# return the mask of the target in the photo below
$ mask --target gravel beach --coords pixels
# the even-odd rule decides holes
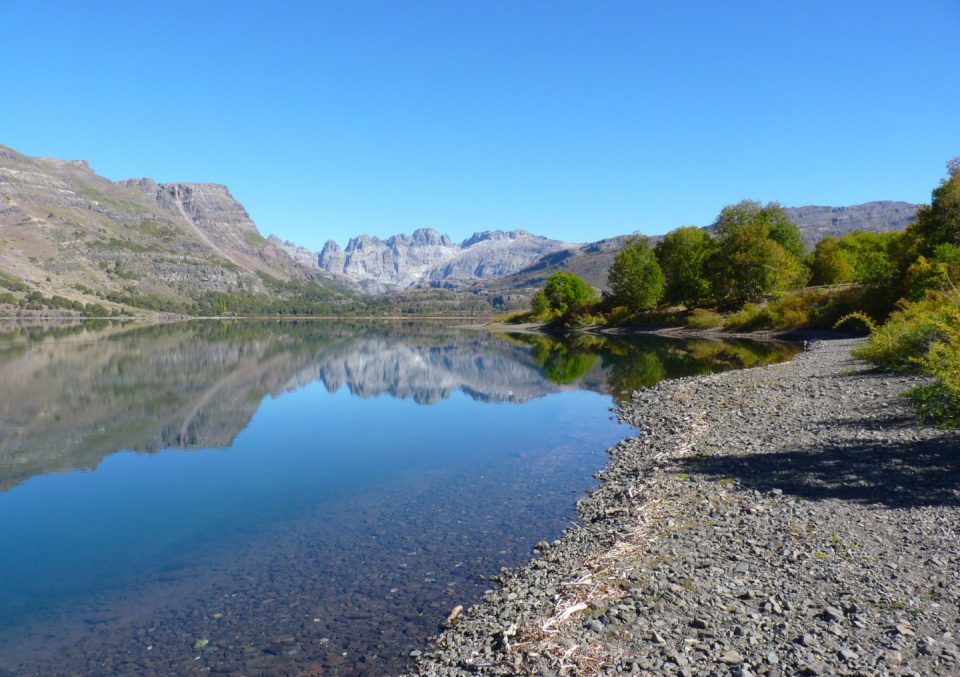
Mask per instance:
[[[582,524],[567,531],[558,541],[538,544],[539,556],[524,568],[502,571],[481,603],[452,617],[433,645],[415,654],[419,675],[609,674],[754,675],[960,675],[960,434],[919,425],[899,395],[922,380],[875,372],[850,356],[853,340],[816,342],[789,363],[664,382],[636,394],[619,412],[642,432],[610,449],[611,464],[599,474],[603,485],[578,503]]]

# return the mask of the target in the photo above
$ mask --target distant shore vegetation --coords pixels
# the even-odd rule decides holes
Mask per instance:
[[[673,230],[654,245],[645,237],[632,238],[616,255],[608,273],[609,290],[600,294],[573,273],[559,271],[548,277],[544,288],[535,295],[529,311],[513,315],[512,321],[545,322],[559,328],[620,325],[743,332],[766,330],[837,329],[870,334],[856,355],[886,370],[920,372],[932,377],[932,383],[909,393],[922,419],[960,427],[960,292],[956,285],[960,277],[960,157],[948,162],[948,174],[933,191],[931,203],[920,208],[915,222],[902,232],[851,232],[839,237],[824,237],[808,252],[797,227],[779,204],[744,201],[724,208],[710,228],[684,227]]]

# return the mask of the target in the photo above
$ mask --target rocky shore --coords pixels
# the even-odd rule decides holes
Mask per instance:
[[[431,648],[415,653],[418,675],[580,675],[625,673],[699,675],[960,675],[960,433],[919,426],[899,395],[919,379],[877,373],[850,357],[851,341],[818,342],[791,362],[761,368],[669,381],[635,394],[619,415],[640,428],[639,435],[612,447],[602,486],[577,504],[583,522],[552,543],[538,544],[539,557],[523,568],[502,571],[482,603],[452,617]]]

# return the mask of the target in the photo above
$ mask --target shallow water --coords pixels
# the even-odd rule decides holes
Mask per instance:
[[[455,605],[477,602],[499,568],[529,560],[533,543],[558,536],[575,517],[575,499],[595,482],[591,474],[606,464],[605,449],[632,431],[610,414],[616,398],[665,378],[776,361],[794,351],[786,345],[640,339],[504,337],[433,323],[194,323],[153,327],[106,326],[6,332],[0,339],[0,671],[16,674],[184,674],[210,670],[227,674],[386,674],[400,672]]]

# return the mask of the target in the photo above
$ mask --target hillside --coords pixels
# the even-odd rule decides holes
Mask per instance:
[[[19,299],[32,292],[116,309],[123,306],[171,309],[188,306],[207,293],[260,295],[266,301],[285,284],[302,284],[321,275],[300,265],[281,248],[263,238],[241,204],[236,201],[225,186],[208,183],[158,183],[148,178],[114,182],[96,174],[86,162],[29,157],[0,145],[0,292]],[[339,294],[331,290],[330,299],[336,300]]]
[[[856,230],[879,232],[902,230],[915,220],[915,215],[920,205],[896,201],[876,201],[863,204],[843,207],[809,206],[785,208],[792,221],[797,224],[806,243],[811,246],[817,241],[827,236],[837,236]]]
[[[208,183],[160,183],[148,178],[113,181],[96,174],[86,162],[28,157],[0,144],[0,305],[36,309],[86,310],[98,314],[145,309],[193,314],[420,313],[468,314],[523,305],[549,274],[559,269],[574,272],[598,288],[605,289],[607,270],[627,235],[585,244],[567,243],[520,230],[479,232],[459,243],[427,227],[384,239],[358,234],[343,248],[329,240],[319,254],[275,235],[264,238],[244,208],[223,185]],[[857,229],[880,231],[904,229],[913,219],[919,205],[885,201],[844,207],[805,206],[786,209],[809,245],[826,235],[838,235]]]

